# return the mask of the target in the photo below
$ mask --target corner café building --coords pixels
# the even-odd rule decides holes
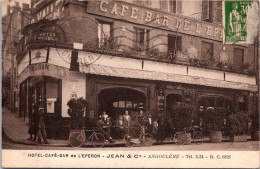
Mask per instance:
[[[171,115],[170,109],[177,102],[185,102],[192,105],[195,111],[193,117],[197,123],[203,116],[206,107],[230,107],[230,113],[240,111],[257,112],[258,88],[255,77],[245,75],[212,68],[202,68],[191,66],[188,60],[193,57],[200,59],[199,55],[177,54],[175,63],[166,57],[148,57],[143,54],[129,55],[122,55],[127,46],[133,47],[140,41],[130,40],[140,36],[134,32],[138,29],[143,32],[145,38],[149,37],[148,46],[157,45],[161,53],[167,52],[170,44],[169,35],[178,33],[182,40],[181,48],[193,46],[197,52],[201,54],[202,46],[201,40],[214,44],[214,53],[222,53],[218,50],[223,48],[222,39],[222,28],[218,25],[175,14],[171,14],[155,9],[131,3],[115,1],[90,1],[86,2],[68,1],[40,1],[36,4],[32,4],[32,24],[25,27],[23,31],[23,45],[21,54],[17,56],[18,66],[20,106],[19,117],[27,117],[32,112],[32,108],[35,104],[45,107],[47,132],[48,137],[68,139],[70,119],[67,113],[67,103],[73,93],[88,100],[90,108],[85,112],[86,124],[89,127],[93,125],[98,115],[104,110],[114,119],[126,110],[133,111],[141,110],[149,111],[155,120],[159,115]],[[102,32],[106,32],[105,27],[111,28],[107,33],[116,44],[120,44],[117,49],[108,49],[101,48],[102,42]],[[255,55],[253,46],[238,46],[245,51],[245,60],[253,64]],[[235,45],[226,45],[224,53],[229,61],[234,62],[233,49]],[[97,39],[98,45],[94,47],[89,44]],[[169,45],[159,45],[165,43]],[[220,56],[216,54],[214,57]]]

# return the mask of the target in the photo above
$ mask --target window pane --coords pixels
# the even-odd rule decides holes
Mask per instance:
[[[107,23],[100,22],[99,24],[98,22],[98,33],[99,47],[106,46],[110,45],[109,44],[110,39],[111,35],[110,33],[111,31],[111,24]]]
[[[125,101],[119,101],[119,108],[125,108]]]
[[[110,37],[110,24],[103,24],[103,27],[102,27],[104,34],[104,36]]]
[[[170,0],[170,12],[172,13],[176,13],[176,0]]]
[[[168,52],[171,53],[176,54],[176,51],[181,51],[181,37],[177,36],[178,37],[171,35],[169,35],[168,38]]]
[[[212,59],[213,55],[213,45],[212,43],[204,42],[202,40],[201,49],[202,59],[208,60]]]
[[[136,38],[136,47],[141,47],[139,48],[145,49],[149,47],[149,30],[147,30],[139,28],[135,28]]]
[[[234,63],[239,65],[243,64],[243,58],[244,50],[243,49],[239,49],[235,48],[234,51],[234,57],[233,55],[234,59]]]
[[[140,29],[139,31],[140,33],[139,37],[140,36],[139,40],[139,44],[143,46],[144,44],[144,38],[145,34],[144,29]]]
[[[133,108],[133,106],[131,101],[126,101],[126,108]]]
[[[113,105],[113,107],[118,107],[118,102],[114,102]]]

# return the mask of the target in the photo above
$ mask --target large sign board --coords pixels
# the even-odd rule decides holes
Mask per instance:
[[[191,34],[196,36],[200,36],[221,41],[223,40],[223,28],[219,25],[213,24],[206,22],[187,17],[181,16],[176,14],[172,14],[160,11],[154,9],[137,6],[138,5],[123,2],[115,1],[102,0],[100,1],[89,1],[88,4],[87,12],[110,17],[130,22],[162,28],[163,29],[167,29],[173,31],[177,31],[182,33]]]

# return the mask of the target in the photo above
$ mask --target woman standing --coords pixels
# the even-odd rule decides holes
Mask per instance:
[[[238,7],[238,4],[237,3],[233,3],[232,6],[233,9],[232,10],[229,15],[230,16],[229,23],[230,21],[230,25],[232,36],[236,37],[240,37],[241,35],[241,16],[239,12],[237,11]]]

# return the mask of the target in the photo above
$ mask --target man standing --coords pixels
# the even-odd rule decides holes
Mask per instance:
[[[128,113],[128,111],[125,111],[125,114],[123,116],[123,120],[124,126],[125,128],[129,128],[131,125],[131,117]]]
[[[38,139],[38,143],[41,144],[41,139],[43,139],[45,144],[49,144],[47,140],[47,136],[45,128],[44,119],[43,115],[44,113],[44,108],[39,108],[39,118],[38,129],[37,133]]]

